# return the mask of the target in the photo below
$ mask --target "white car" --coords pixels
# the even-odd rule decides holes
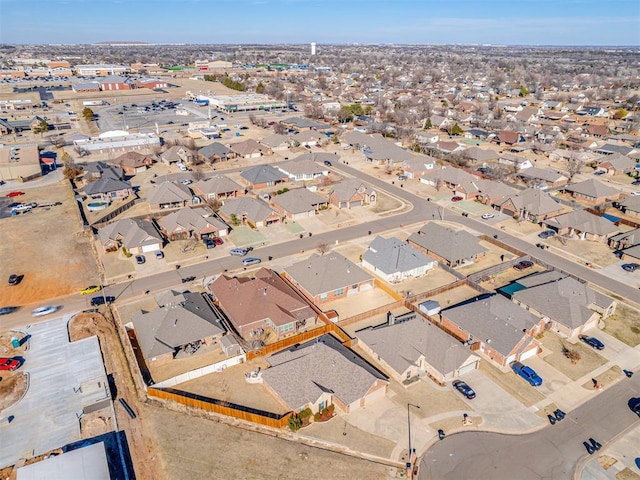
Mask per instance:
[[[188,185],[192,183],[192,180],[188,179],[184,179],[179,182],[184,185]]]
[[[485,219],[490,219],[495,217],[496,216],[492,213],[486,213],[482,215],[481,218],[487,220]]]
[[[635,196],[640,196],[640,191],[635,191],[630,193],[632,194],[630,195]]]
[[[39,307],[33,310],[32,313],[33,317],[39,317],[48,315],[56,312],[59,308],[60,307],[54,306],[42,306],[44,307]]]

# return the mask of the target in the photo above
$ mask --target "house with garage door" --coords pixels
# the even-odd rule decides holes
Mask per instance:
[[[414,278],[422,276],[438,264],[435,260],[407,243],[393,237],[387,239],[377,236],[371,243],[362,258],[362,266],[368,270],[378,275],[388,282],[395,283],[400,282],[412,277]]]
[[[315,327],[317,320],[317,313],[301,295],[286,282],[275,271],[261,267],[255,274],[255,278],[220,276],[208,286],[214,296],[216,304],[223,310],[234,329],[244,340],[251,341],[265,338],[271,332],[278,338],[295,334],[302,330]]]
[[[163,240],[161,235],[151,221],[144,220],[122,219],[98,229],[98,237],[106,252],[116,251],[123,247],[132,255],[142,254],[161,250],[163,245]]]
[[[305,260],[296,263],[283,269],[285,277],[309,299],[311,299],[315,304],[319,304],[338,299],[357,295],[360,292],[367,291],[376,287],[373,276],[362,269],[345,257],[335,252],[330,252],[323,255],[315,254]]]
[[[514,302],[529,311],[543,318],[547,328],[566,338],[575,339],[586,330],[597,328],[600,318],[606,319],[615,312],[617,303],[614,299],[591,288],[586,284],[556,271],[549,271],[528,276],[516,281],[523,288],[513,294],[512,298]]]
[[[174,145],[160,155],[160,160],[164,163],[169,164],[176,163],[193,164],[195,156],[194,152],[187,148],[181,145]]]
[[[211,237],[223,237],[227,235],[229,231],[229,227],[215,216],[212,215],[210,211],[204,208],[192,208],[186,207],[171,213],[157,220],[161,229],[161,233],[170,241],[193,239],[200,240]]]
[[[304,156],[279,164],[277,168],[284,174],[288,176],[291,181],[296,181],[300,182],[305,181],[311,181],[329,174],[327,166],[319,164]]]
[[[621,192],[619,189],[606,185],[599,181],[594,179],[587,179],[585,181],[565,186],[563,190],[571,195],[573,199],[591,205],[599,205],[611,201],[616,201],[620,198]]]
[[[246,139],[248,140],[228,145],[231,151],[241,158],[258,158],[264,155],[271,155],[272,153],[271,149],[264,145],[263,145],[252,139]]]
[[[122,168],[124,172],[130,175],[144,172],[152,165],[153,161],[151,157],[134,151],[130,151],[116,158],[112,163]]]
[[[480,358],[451,336],[415,312],[409,319],[397,322],[394,316],[390,313],[387,323],[357,331],[354,335],[359,339],[358,344],[371,358],[376,359],[385,373],[406,386],[413,384],[410,379],[429,377],[441,385],[478,368]]]
[[[471,300],[440,311],[440,327],[460,341],[466,343],[473,352],[480,353],[500,366],[507,367],[512,361],[522,361],[537,354],[540,350],[540,344],[536,337],[545,330],[545,321],[499,294],[495,294]]]
[[[327,207],[328,201],[319,195],[305,188],[291,190],[276,196],[272,201],[273,208],[282,215],[292,220],[296,220],[315,216],[320,210]]]
[[[508,196],[495,204],[501,213],[517,218],[522,218],[537,223],[562,214],[565,210],[563,206],[547,193],[539,189],[534,188],[530,188]]]
[[[225,175],[219,174],[198,181],[193,186],[193,191],[204,199],[206,200],[232,198],[239,196],[245,193],[245,189],[240,185]]]
[[[223,219],[231,225],[252,225],[257,228],[263,227],[280,222],[283,216],[272,209],[263,201],[252,197],[240,197],[233,199],[226,199],[218,212]]]
[[[360,180],[355,178],[346,178],[334,185],[329,193],[329,203],[341,209],[345,208],[349,209],[353,207],[358,207],[375,203],[377,199],[377,194],[373,188]]]
[[[280,186],[289,182],[289,178],[287,174],[270,165],[257,165],[242,171],[240,175],[242,183],[256,190]]]
[[[321,411],[330,405],[334,406],[336,412],[347,414],[364,408],[379,399],[385,396],[389,383],[388,378],[355,353],[332,336],[327,334],[305,343],[297,345],[266,358],[269,367],[262,372],[264,386],[288,409],[298,413],[308,407],[314,413]]]
[[[157,210],[181,208],[192,204],[194,200],[194,196],[190,189],[185,185],[167,181],[156,185],[148,194],[147,202],[152,210]],[[195,200],[200,201],[196,196]]]
[[[543,223],[561,235],[578,239],[606,243],[607,239],[620,231],[618,227],[611,221],[605,217],[595,215],[585,210],[577,210],[551,218]]]

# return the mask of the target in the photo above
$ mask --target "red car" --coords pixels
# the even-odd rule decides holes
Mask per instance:
[[[222,239],[218,237],[213,237],[213,240],[216,245],[223,245],[223,243],[224,243]]]
[[[21,366],[22,362],[22,361],[16,358],[12,358],[0,357],[0,370],[14,371],[15,370]]]
[[[13,191],[11,192],[10,192],[5,196],[9,198],[24,195],[24,192],[20,191]]]
[[[458,202],[463,200],[463,197],[457,196],[455,196],[451,198],[451,201],[454,202]]]

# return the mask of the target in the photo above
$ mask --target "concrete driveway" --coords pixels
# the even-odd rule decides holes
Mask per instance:
[[[534,369],[543,380],[543,384],[536,388],[544,395],[547,396],[561,389],[572,381],[571,379],[542,359],[536,356],[526,360],[523,363]]]
[[[469,406],[471,415],[475,414],[483,417],[481,428],[496,429],[502,431],[521,432],[544,424],[543,420],[491,380],[480,371],[477,370],[464,375],[462,379],[476,391],[476,398],[472,400],[465,399],[460,395]]]

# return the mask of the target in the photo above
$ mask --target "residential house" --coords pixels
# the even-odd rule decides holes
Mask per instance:
[[[597,166],[599,170],[606,170],[607,173],[611,175],[621,175],[630,173],[635,171],[636,161],[624,155],[617,153],[606,155],[597,160]]]
[[[377,194],[370,186],[356,178],[346,178],[334,185],[332,189],[329,193],[329,203],[340,209],[345,208],[349,209],[355,207],[372,204],[376,202]]]
[[[189,149],[181,145],[174,145],[160,155],[160,159],[163,163],[170,164],[175,163],[192,164],[195,158],[195,154]]]
[[[306,181],[311,181],[323,176],[327,176],[329,173],[327,166],[323,164],[322,165],[308,159],[299,157],[295,159],[281,163],[277,167],[282,173],[288,176],[290,180],[301,182]]]
[[[594,152],[605,155],[611,155],[617,153],[623,155],[629,155],[636,151],[634,148],[624,145],[608,143],[603,145],[596,148]]]
[[[410,159],[414,154],[396,145],[383,137],[380,134],[368,135],[358,132],[350,132],[342,136],[341,140],[349,145],[355,146],[361,149],[366,161],[380,165],[391,164],[398,164]]]
[[[492,141],[500,145],[504,144],[507,145],[514,145],[521,142],[525,141],[524,137],[518,132],[512,131],[500,131],[497,135],[493,137]]]
[[[514,293],[512,298],[514,302],[530,312],[542,317],[547,328],[566,338],[575,339],[586,330],[597,328],[600,319],[608,317],[614,313],[617,304],[613,299],[591,288],[587,284],[562,274],[556,270],[527,276],[516,282],[525,288]]]
[[[154,187],[149,193],[147,200],[151,209],[156,210],[181,208],[193,203],[194,196],[188,186],[172,182],[162,182]]]
[[[595,179],[589,179],[575,184],[567,185],[563,188],[563,191],[569,193],[576,200],[592,205],[599,205],[611,201],[617,201],[620,197],[621,192],[619,189],[606,185]]]
[[[266,332],[272,331],[278,338],[294,334],[305,327],[315,325],[317,318],[316,312],[304,299],[277,274],[273,271],[265,268],[260,268],[256,273],[254,278],[220,276],[208,286],[214,297],[216,304],[223,310],[234,329],[244,340],[251,341],[257,339]]]
[[[520,171],[529,168],[533,166],[531,162],[528,158],[508,153],[500,153],[498,162],[501,164],[507,165],[514,168],[516,171]]]
[[[109,175],[105,175],[90,183],[86,184],[83,188],[83,192],[92,199],[98,199],[109,200],[128,197],[134,194],[133,186],[127,181],[116,179]]]
[[[392,283],[400,282],[412,277],[416,278],[424,275],[430,270],[436,267],[437,263],[434,259],[408,244],[394,237],[386,239],[378,235],[371,243],[362,258],[362,266],[383,278],[386,281]]]
[[[501,367],[507,367],[514,361],[523,361],[537,354],[540,349],[540,344],[536,337],[544,331],[545,323],[542,319],[527,311],[501,295],[496,294],[475,299],[440,311],[440,327],[459,340],[469,345],[471,351],[481,353]]]
[[[145,360],[158,364],[170,361],[182,352],[190,353],[202,347],[214,345],[221,340],[226,331],[223,323],[221,314],[213,304],[207,300],[206,294],[189,292],[181,293],[173,292],[176,298],[175,303],[160,306],[154,310],[147,312],[142,311],[132,318],[132,323],[140,350]]]
[[[274,187],[288,183],[289,179],[288,175],[282,172],[278,169],[270,165],[257,165],[242,171],[240,175],[242,180],[246,185],[251,186],[254,190],[258,190],[266,188]]]
[[[616,235],[609,237],[608,242],[609,247],[616,251],[620,251],[633,246],[640,245],[640,228],[635,228],[635,229],[625,232],[620,233]]]
[[[123,169],[124,172],[130,175],[146,171],[153,163],[151,157],[134,151],[130,151],[116,158],[113,163]]]
[[[157,230],[152,222],[145,220],[137,220],[125,218],[98,229],[98,237],[106,252],[116,251],[123,247],[132,255],[141,254],[157,251],[162,249],[163,243],[162,236]]]
[[[265,387],[288,409],[298,412],[308,408],[316,414],[332,404],[336,411],[346,414],[364,408],[385,396],[389,380],[377,370],[331,335],[327,334],[316,339],[274,354],[266,359],[270,366],[262,372]]]
[[[454,230],[434,222],[431,222],[426,224],[417,232],[410,235],[407,241],[409,245],[413,246],[419,250],[441,262],[451,267],[473,263],[480,257],[484,256],[488,250],[480,244],[478,238],[465,230]]]
[[[319,132],[312,130],[307,130],[301,132],[295,136],[295,140],[302,146],[320,146],[327,137],[323,134]]]
[[[413,318],[405,321],[395,322],[395,317],[391,314],[387,323],[357,331],[355,335],[358,339],[358,346],[382,366],[383,371],[400,383],[407,382],[414,378],[427,376],[441,384],[459,377],[478,368],[480,358],[473,354],[458,341],[418,314]]]
[[[102,161],[98,161],[80,165],[85,173],[84,174],[84,180],[90,180],[97,179],[104,176],[113,178],[121,181],[124,177],[124,170],[120,167],[109,164]]]
[[[292,141],[290,137],[284,135],[278,134],[274,134],[261,139],[260,143],[264,145],[268,148],[275,152],[280,151],[285,151],[289,149]]]
[[[204,199],[214,199],[233,198],[245,193],[245,189],[240,185],[225,175],[220,174],[197,181],[193,186],[193,191]]]
[[[517,176],[526,182],[532,183],[536,185],[545,185],[545,188],[565,185],[568,181],[568,178],[564,175],[561,172],[544,168],[532,167],[517,173]]]
[[[591,125],[586,125],[584,130],[587,135],[592,136],[597,138],[601,138],[606,137],[609,133],[609,129],[607,125],[603,124],[595,124]]]
[[[288,127],[299,131],[308,130],[318,130],[325,129],[326,125],[301,117],[291,117],[282,120],[281,123]]]
[[[547,193],[539,189],[531,188],[509,196],[495,205],[501,212],[511,216],[528,220],[535,223],[554,217],[563,213],[565,209],[556,200]]]
[[[203,147],[198,150],[198,157],[205,161],[212,163],[223,161],[225,161],[236,158],[240,155],[230,148],[218,142],[214,142],[210,144]]]
[[[335,252],[329,252],[323,255],[314,254],[307,259],[296,263],[284,269],[284,274],[305,296],[316,304],[324,303],[341,298],[345,298],[374,288],[374,278],[345,257]]]
[[[404,175],[411,179],[418,178],[435,168],[437,164],[437,159],[428,155],[414,155],[403,161],[401,167]]]
[[[328,206],[328,201],[319,195],[305,188],[298,188],[286,192],[276,196],[272,201],[272,205],[276,211],[290,219],[295,220],[303,218],[315,216],[320,210]]]
[[[486,205],[494,205],[507,197],[516,193],[518,191],[514,188],[509,186],[502,182],[484,179],[477,179],[473,183],[477,189],[476,196],[476,200]]]
[[[572,237],[582,240],[587,240],[606,243],[608,238],[618,233],[619,229],[614,223],[606,218],[595,215],[585,210],[576,210],[551,218],[544,220],[544,224],[550,228],[557,231],[561,235]]]
[[[627,215],[636,217],[640,217],[640,196],[631,196],[616,204],[618,209]]]
[[[464,150],[464,148],[458,142],[454,141],[438,141],[435,145],[435,149],[445,154],[452,154],[456,152],[460,152]]]
[[[420,182],[437,188],[438,189],[445,187],[451,190],[456,190],[463,184],[476,182],[475,181],[479,178],[461,169],[452,167],[443,167],[441,168],[432,170],[420,177]]]
[[[468,161],[472,164],[476,164],[483,165],[488,163],[497,161],[500,157],[498,153],[492,150],[484,149],[474,146],[458,152],[460,156]]]
[[[282,220],[282,216],[269,207],[265,202],[251,197],[241,197],[233,199],[226,199],[218,212],[225,221],[234,225],[251,225],[256,228],[263,227],[280,222]]]
[[[185,207],[156,220],[161,229],[161,233],[170,241],[193,239],[200,240],[211,237],[223,237],[227,235],[229,231],[229,226],[216,217],[208,210],[200,207],[194,208]]]
[[[264,155],[271,155],[272,153],[271,149],[263,145],[252,139],[248,139],[243,141],[229,145],[229,147],[233,153],[242,158],[258,158]]]

